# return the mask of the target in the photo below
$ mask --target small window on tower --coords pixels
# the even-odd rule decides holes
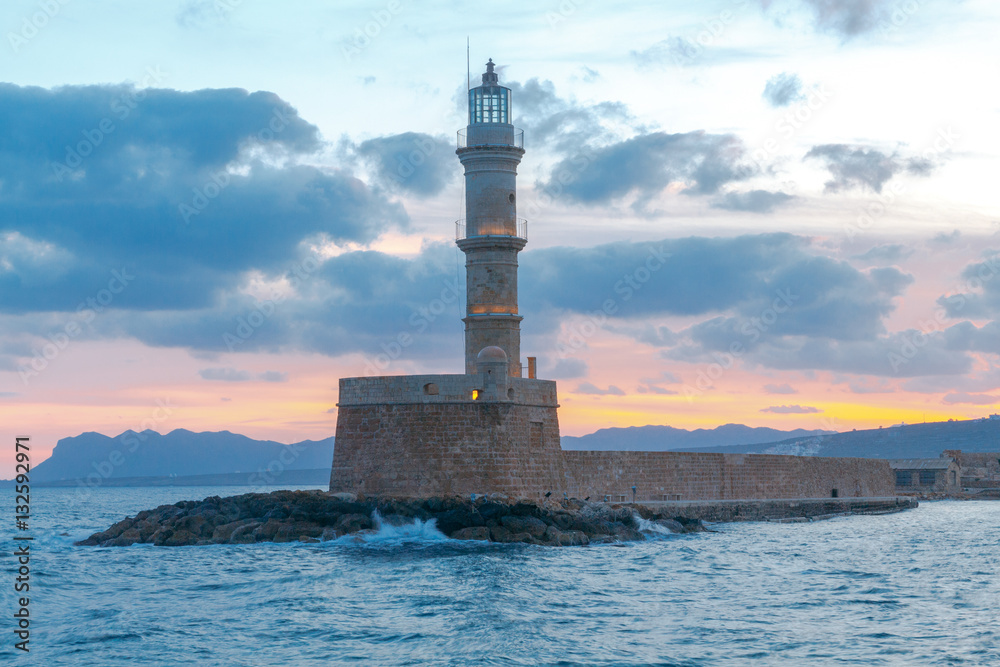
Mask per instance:
[[[514,193],[510,193],[508,197],[509,202],[512,204],[514,203],[516,198]]]

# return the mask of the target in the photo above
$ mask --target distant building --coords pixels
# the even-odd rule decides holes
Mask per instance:
[[[961,468],[953,458],[943,456],[938,458],[920,459],[896,459],[888,461],[895,474],[896,492],[904,494],[959,491],[961,487]]]
[[[981,452],[967,453],[960,450],[946,450],[942,456],[953,458],[960,468],[960,483],[963,488],[969,491],[976,491],[982,489],[1000,489],[1000,452]]]

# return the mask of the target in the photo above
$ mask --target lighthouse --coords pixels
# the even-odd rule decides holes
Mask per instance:
[[[466,256],[467,296],[465,323],[465,374],[481,373],[480,363],[488,357],[494,364],[500,355],[495,349],[489,349],[482,359],[479,354],[488,348],[498,348],[505,353],[509,377],[521,377],[520,340],[520,323],[522,319],[518,312],[517,280],[518,254],[527,243],[527,222],[517,217],[516,179],[518,165],[523,155],[523,132],[511,124],[511,90],[500,84],[491,58],[482,77],[482,84],[468,91],[468,126],[459,132],[457,153],[465,172],[465,218],[456,222],[456,243]]]

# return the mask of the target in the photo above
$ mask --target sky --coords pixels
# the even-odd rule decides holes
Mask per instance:
[[[0,407],[5,441],[30,434],[38,462],[62,438],[86,432],[226,430],[285,443],[334,435],[338,378],[358,375],[463,372],[464,259],[454,243],[454,223],[464,210],[462,170],[453,148],[466,122],[467,38],[473,86],[491,57],[512,94],[514,124],[524,130],[525,153],[518,175],[518,215],[527,219],[529,244],[520,257],[521,354],[538,358],[540,377],[558,380],[562,434],[581,435],[602,427],[659,424],[692,429],[724,424],[838,430],[988,415],[1000,406],[1000,131],[1000,97],[996,85],[1000,6],[986,1],[781,0],[601,3],[579,0],[479,4],[405,1],[272,3],[255,0],[110,1],[12,0],[0,6]]]

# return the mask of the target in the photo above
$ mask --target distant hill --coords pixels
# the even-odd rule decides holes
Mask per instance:
[[[709,447],[766,443],[789,438],[806,438],[820,434],[835,433],[831,431],[799,429],[784,431],[763,427],[750,427],[738,424],[728,424],[712,429],[697,429],[692,431],[659,425],[621,428],[605,428],[584,436],[564,436],[560,439],[564,450],[645,451],[662,451],[696,449],[702,451]]]
[[[774,442],[698,449],[699,451],[789,454],[813,456],[887,458],[936,458],[945,450],[962,450],[968,452],[1000,452],[1000,418],[913,424],[879,429],[859,430],[814,437],[796,437]]]
[[[305,441],[288,445],[271,441],[260,441],[226,431],[196,433],[182,428],[163,435],[150,430],[139,433],[129,430],[114,438],[92,432],[59,440],[50,458],[33,467],[31,477],[32,483],[84,480],[94,472],[106,480],[149,477],[183,477],[240,473],[247,474],[266,471],[331,469],[334,437],[318,441]]]

